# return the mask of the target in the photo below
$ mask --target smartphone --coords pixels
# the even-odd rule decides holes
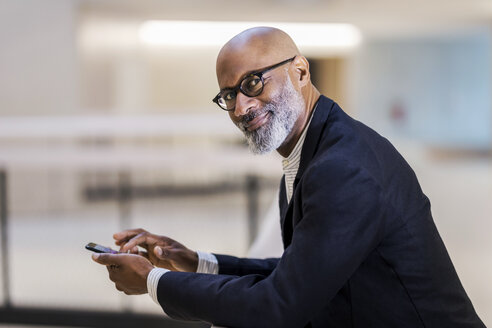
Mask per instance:
[[[105,253],[118,254],[119,252],[110,248],[91,242],[84,247],[87,249],[94,252],[99,253]]]

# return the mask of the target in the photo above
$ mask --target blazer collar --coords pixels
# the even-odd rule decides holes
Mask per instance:
[[[294,183],[294,189],[317,150],[324,126],[330,112],[334,104],[333,100],[321,95],[316,104],[317,107],[313,114],[313,117],[309,126],[301,153],[301,159]]]

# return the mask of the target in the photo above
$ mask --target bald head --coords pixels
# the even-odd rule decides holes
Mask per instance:
[[[223,46],[218,55],[216,69],[220,87],[223,88],[232,85],[222,85],[223,83],[233,83],[234,78],[238,78],[235,73],[242,74],[238,71],[240,67],[243,71],[246,71],[258,69],[300,54],[296,45],[288,34],[276,28],[268,27],[256,27],[244,31],[234,37]],[[222,78],[226,76],[229,77],[226,82]]]
[[[255,27],[246,30],[238,34],[225,44],[222,50],[234,49],[238,47],[240,48],[250,44],[255,47],[261,47],[262,50],[276,52],[280,54],[299,54],[297,47],[288,34],[279,29],[271,27]]]

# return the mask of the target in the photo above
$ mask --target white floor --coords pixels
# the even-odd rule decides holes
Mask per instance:
[[[19,325],[4,325],[0,324],[0,328],[70,328],[72,327],[50,326],[35,326],[29,325],[31,326]]]

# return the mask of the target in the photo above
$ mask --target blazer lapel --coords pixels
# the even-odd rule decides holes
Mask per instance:
[[[283,244],[284,246],[284,250],[290,243],[290,239],[286,238],[287,237],[286,232],[284,229],[284,221],[287,215],[287,212],[290,207],[290,206],[287,201],[286,191],[285,180],[285,175],[284,175],[281,180],[280,184],[279,193],[279,201],[280,219],[281,231]]]
[[[324,96],[320,96],[305,138],[301,153],[300,164],[294,181],[293,190],[293,195],[303,174],[309,163],[315,154],[328,116],[332,108],[335,103],[330,99]],[[292,218],[292,211],[294,200],[294,195],[287,205],[287,198],[285,188],[285,176],[281,179],[281,183],[279,195],[279,201],[281,220],[281,227],[284,249],[290,245],[293,233]]]
[[[283,175],[281,180],[279,188],[279,202],[280,216],[281,220],[285,217],[287,210],[288,206],[286,193],[285,180],[285,175]]]

